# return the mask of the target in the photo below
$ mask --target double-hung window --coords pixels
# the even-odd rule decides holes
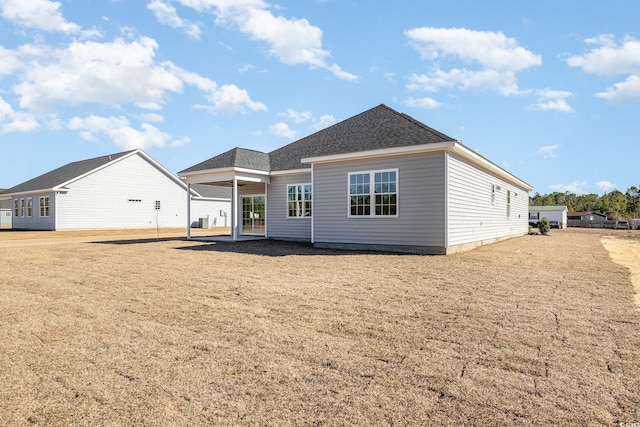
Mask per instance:
[[[311,184],[296,184],[287,186],[287,218],[307,218],[312,216],[312,188]]]
[[[20,217],[23,218],[25,217],[25,206],[26,208],[25,200],[26,199],[22,198],[20,200]]]
[[[365,172],[349,173],[348,177],[349,181],[349,217],[360,217],[364,216],[375,217],[397,217],[398,213],[398,169],[393,170],[389,170]]]
[[[29,197],[27,198],[26,199],[26,214],[27,218],[31,218],[32,217],[33,209],[32,199],[33,198]]]
[[[40,215],[40,217],[49,217],[50,211],[50,205],[49,196],[39,197]]]
[[[19,217],[19,199],[14,199],[14,217]]]

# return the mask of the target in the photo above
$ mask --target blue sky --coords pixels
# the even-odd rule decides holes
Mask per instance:
[[[140,147],[174,173],[236,146],[267,152],[382,103],[407,114],[456,139],[532,185],[535,192],[602,193],[640,185],[638,137],[640,133],[640,1],[576,1],[457,1],[235,0],[0,0],[0,187],[10,187],[67,163]]]

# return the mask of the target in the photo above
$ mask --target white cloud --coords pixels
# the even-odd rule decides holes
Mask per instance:
[[[589,44],[596,44],[600,45],[583,55],[570,56],[567,60],[567,64],[572,67],[577,67],[588,73],[609,76],[624,74],[635,74],[640,73],[640,41],[630,38],[623,41],[620,45],[616,44],[614,36],[608,35],[602,35],[596,38],[586,39],[585,42]]]
[[[269,132],[274,135],[281,137],[291,138],[295,138],[296,134],[295,130],[290,129],[286,123],[283,122],[279,122],[269,127]]]
[[[516,72],[542,64],[541,57],[520,46],[514,38],[507,37],[501,32],[476,31],[463,28],[445,28],[423,27],[404,31],[411,45],[426,59],[432,60],[454,58],[466,64],[475,64],[476,69],[462,68],[453,68],[447,71],[438,67],[430,74],[412,76],[407,87],[412,90],[437,91],[442,88],[455,87],[463,90],[476,88],[496,90],[503,95],[512,95],[520,93],[515,76]]]
[[[326,115],[321,116],[319,120],[311,127],[316,130],[320,130],[326,128],[335,123],[336,120],[334,116],[329,114],[324,114]]]
[[[211,11],[215,14],[217,23],[222,24],[232,24],[253,40],[266,43],[269,53],[285,64],[292,65],[305,64],[313,68],[325,68],[341,79],[350,80],[356,80],[357,76],[344,71],[336,64],[326,62],[331,53],[322,48],[322,30],[303,18],[299,19],[289,19],[282,16],[275,16],[269,9],[269,4],[261,0],[176,0],[181,4],[201,12]]]
[[[538,149],[537,154],[545,158],[551,158],[556,157],[555,152],[558,148],[558,145],[550,145],[546,146],[543,146]]]
[[[152,11],[153,14],[160,23],[182,31],[190,37],[194,39],[200,39],[201,31],[200,27],[198,25],[179,17],[175,8],[171,5],[160,0],[152,0],[147,4],[147,8]]]
[[[599,46],[582,55],[571,56],[567,60],[567,64],[572,67],[577,67],[588,73],[605,76],[628,75],[624,82],[615,83],[604,92],[596,93],[596,96],[607,100],[615,104],[622,105],[640,101],[640,41],[629,37],[618,44],[614,36],[607,34],[584,40],[588,44]]]
[[[576,180],[568,184],[553,184],[549,186],[553,191],[558,192],[568,192],[577,194],[581,194],[585,192],[584,189],[587,184],[585,181]]]
[[[562,91],[546,89],[536,91],[538,98],[538,103],[530,105],[529,108],[535,110],[544,110],[542,111],[553,110],[563,112],[573,112],[573,110],[566,99],[574,95],[568,91]]]
[[[145,110],[159,110],[168,102],[170,93],[182,93],[185,84],[192,86],[203,92],[208,104],[202,107],[212,112],[230,112],[263,111],[267,109],[263,103],[252,101],[247,91],[232,85],[219,85],[210,79],[182,69],[169,62],[158,63],[155,59],[155,52],[158,46],[155,40],[141,36],[140,40],[128,41],[120,39],[105,43],[86,41],[75,41],[65,48],[54,48],[50,46],[22,45],[13,53],[0,51],[0,56],[21,59],[18,65],[11,65],[11,70],[21,81],[13,87],[19,98],[21,107],[35,113],[55,113],[55,105],[61,103],[75,105],[95,103],[119,108],[122,103],[131,103]]]
[[[302,123],[311,119],[312,117],[312,113],[308,111],[300,112],[291,109],[287,109],[287,112],[279,113],[278,116],[285,117],[297,123]]]
[[[615,184],[614,184],[609,181],[603,180],[605,181],[600,181],[596,183],[596,187],[602,191],[605,192],[611,189],[613,189],[615,188]]]
[[[28,132],[34,130],[39,127],[37,120],[30,114],[23,112],[17,112],[0,96],[0,134],[3,134],[11,132]]]
[[[439,108],[442,104],[432,98],[426,97],[421,98],[417,99],[412,97],[408,97],[404,102],[405,105],[412,108],[423,108],[432,109]]]
[[[7,49],[0,45],[0,75],[9,75],[21,67],[21,62],[18,55],[15,51]]]
[[[67,127],[72,130],[78,131],[83,139],[91,141],[98,139],[98,135],[104,135],[111,139],[115,144],[127,150],[136,148],[147,149],[154,147],[176,146],[180,146],[189,142],[189,138],[182,138],[177,140],[173,140],[170,135],[147,123],[142,123],[139,130],[131,127],[128,119],[122,116],[114,117],[116,116],[104,117],[92,115],[83,119],[78,117],[74,117],[68,122]]]
[[[143,121],[161,123],[159,122],[164,122],[164,118],[162,115],[155,113],[143,113],[138,116],[139,119]]]
[[[53,48],[49,46],[26,45],[20,47],[19,51],[24,59],[22,82],[15,86],[14,90],[20,97],[20,107],[35,111],[52,111],[52,103],[65,102],[75,105],[86,103],[98,103],[108,105],[116,105],[122,102],[130,102],[142,107],[162,105],[166,101],[167,92],[181,92],[183,83],[165,64],[158,64],[153,61],[157,44],[153,39],[143,37],[138,41],[126,42],[120,38],[110,43],[84,42],[73,42],[66,48]]]
[[[243,64],[238,70],[238,72],[243,73],[245,73],[249,71],[254,68],[254,65],[250,64]]]
[[[630,76],[623,82],[617,83],[610,87],[604,92],[596,93],[596,96],[610,101],[618,105],[625,105],[640,101],[640,74]]]
[[[30,28],[53,32],[60,32],[68,34],[74,34],[80,32],[81,28],[79,25],[66,21],[60,10],[61,2],[46,0],[0,0],[0,7],[2,16],[6,19],[19,25]]]

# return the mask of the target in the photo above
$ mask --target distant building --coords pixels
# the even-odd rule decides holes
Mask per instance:
[[[567,219],[571,220],[594,221],[607,221],[607,216],[601,213],[586,211],[588,212],[567,212]]]
[[[557,205],[559,206],[529,206],[529,224],[533,226],[537,226],[538,221],[543,218],[545,218],[550,221],[557,221],[559,229],[567,226],[568,215],[567,210],[567,206]]]

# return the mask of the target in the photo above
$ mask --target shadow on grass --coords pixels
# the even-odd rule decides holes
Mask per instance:
[[[192,246],[178,247],[174,249],[180,250],[199,251],[226,253],[233,253],[277,257],[294,255],[299,256],[314,256],[323,255],[328,256],[363,255],[402,255],[398,253],[366,250],[327,249],[314,247],[311,243],[282,241],[276,240],[254,240],[256,241],[232,242],[214,242]]]
[[[188,240],[184,237],[161,237],[159,238],[130,239],[109,240],[101,241],[93,241],[89,243],[96,244],[122,245],[144,244],[161,242],[182,241]]]

